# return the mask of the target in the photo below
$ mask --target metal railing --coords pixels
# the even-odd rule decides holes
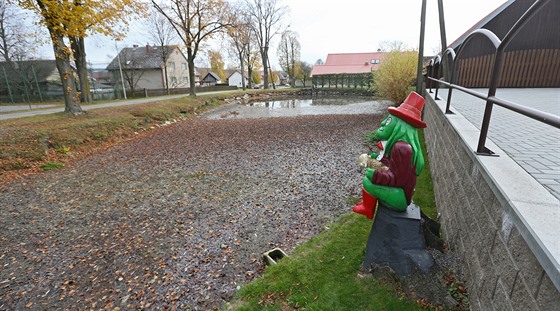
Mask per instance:
[[[462,43],[456,54],[452,48],[446,49],[442,54],[441,58],[436,58],[434,64],[443,67],[446,57],[451,58],[451,74],[449,82],[433,77],[433,70],[429,70],[427,74],[427,79],[436,82],[436,89],[435,98],[437,98],[440,83],[449,87],[445,114],[454,114],[450,109],[453,88],[487,101],[486,102],[476,154],[481,155],[496,155],[485,146],[491,117],[492,109],[494,104],[549,125],[560,128],[560,117],[552,114],[541,111],[506,100],[499,98],[495,96],[503,65],[502,59],[505,49],[511,41],[525,25],[535,14],[540,9],[547,4],[550,0],[536,0],[534,4],[525,12],[501,40],[491,31],[486,29],[478,29],[469,34]],[[464,49],[472,38],[482,36],[490,41],[496,50],[492,69],[489,89],[486,95],[467,88],[454,83],[457,78],[457,72],[456,67],[461,54]]]

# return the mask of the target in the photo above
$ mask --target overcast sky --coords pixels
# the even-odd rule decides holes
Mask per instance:
[[[286,0],[282,1],[291,8],[291,20],[290,29],[298,32],[302,49],[302,60],[313,63],[320,58],[325,60],[327,53],[375,52],[382,41],[402,41],[410,47],[416,49],[419,45],[421,9],[422,0]],[[448,45],[466,31],[474,24],[505,2],[505,0],[443,0],[447,39]],[[440,47],[439,22],[437,0],[427,0],[424,55],[433,55]]]
[[[318,59],[325,60],[328,53],[375,52],[382,41],[402,41],[410,47],[417,49],[419,44],[421,4],[422,0],[277,0],[290,8],[285,20],[285,26],[289,25],[289,29],[298,33],[301,46],[301,60],[313,64]],[[466,31],[474,24],[507,0],[443,0],[446,26],[447,42],[449,44]],[[106,37],[91,37],[86,40],[86,50],[89,61],[96,67],[104,68],[116,54],[115,42]],[[424,55],[432,55],[439,51],[440,42],[437,0],[427,0],[427,10]],[[144,45],[149,42],[146,32],[141,29],[142,23],[135,23],[126,39],[117,43],[119,49],[135,44]],[[276,36],[271,47],[271,65],[278,69],[276,54],[279,36]],[[52,48],[45,50],[41,56],[45,58],[52,58]]]

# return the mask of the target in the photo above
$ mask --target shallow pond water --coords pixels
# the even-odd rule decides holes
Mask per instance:
[[[296,98],[277,100],[259,101],[246,104],[241,104],[233,103],[224,105],[205,113],[202,117],[210,119],[241,118],[291,117],[293,116],[308,115],[343,114],[372,114],[385,112],[390,102],[379,100],[374,100],[368,97],[316,97],[312,98]]]

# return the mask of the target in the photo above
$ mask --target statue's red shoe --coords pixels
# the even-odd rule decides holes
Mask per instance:
[[[368,209],[368,208],[364,206],[364,202],[363,200],[359,202],[353,207],[353,211],[359,214],[361,214],[365,216],[369,219],[372,219],[374,210],[371,208]]]
[[[365,216],[369,219],[373,218],[375,212],[375,208],[377,204],[377,198],[374,197],[365,191],[365,189],[362,189],[363,200],[359,202],[353,207],[353,211],[357,213],[361,214]]]

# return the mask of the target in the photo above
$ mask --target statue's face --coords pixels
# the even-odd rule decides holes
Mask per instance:
[[[390,115],[388,117],[384,119],[381,123],[381,127],[376,131],[376,135],[379,139],[384,140],[388,140],[391,136],[394,130],[396,123],[397,123],[394,116]]]

